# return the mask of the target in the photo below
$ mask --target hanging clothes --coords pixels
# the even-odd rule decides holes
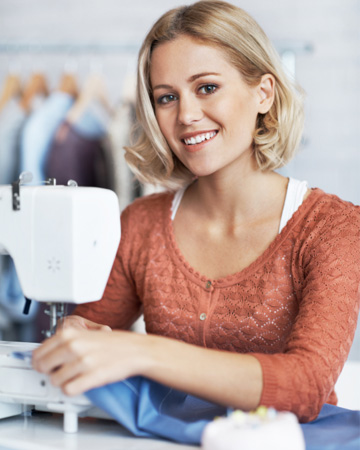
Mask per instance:
[[[74,101],[73,97],[67,93],[59,91],[52,92],[41,106],[30,116],[24,127],[21,139],[20,155],[21,165],[21,171],[28,171],[33,173],[33,180],[32,184],[39,184],[44,182],[45,178],[44,166],[48,153],[50,147],[57,129],[63,120]]]
[[[18,178],[20,169],[19,150],[21,132],[27,117],[27,112],[21,105],[20,100],[21,88],[17,77],[11,76],[6,81],[1,97],[0,122],[0,184],[10,184]],[[24,316],[22,312],[24,305],[24,299],[13,261],[9,255],[0,255],[0,313],[2,317],[2,329],[9,327],[14,320],[25,322],[30,322],[36,313],[36,305],[28,316]]]
[[[58,184],[66,184],[71,179],[77,182],[79,186],[89,186],[113,189],[113,181],[112,166],[104,147],[103,142],[106,132],[106,123],[109,119],[97,102],[90,103],[73,124],[67,120],[63,121],[57,131],[54,139],[50,147],[49,153],[45,165],[45,176],[55,178]]]
[[[113,164],[114,182],[114,189],[118,197],[120,212],[133,201],[138,194],[139,185],[125,160],[125,152],[124,147],[130,144],[130,132],[135,120],[135,107],[132,102],[127,101],[122,103],[116,110],[108,126],[106,145]]]
[[[19,103],[18,99],[10,99],[0,112],[0,184],[10,184],[18,178],[19,172],[19,142],[22,128],[24,125],[26,118],[26,113]]]

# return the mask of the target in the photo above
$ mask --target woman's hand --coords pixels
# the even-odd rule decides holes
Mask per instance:
[[[89,320],[77,315],[69,315],[62,320],[58,322],[57,330],[60,330],[68,328],[75,328],[81,330],[91,330],[108,331],[112,331],[110,327],[106,325],[100,324]]]
[[[35,370],[49,375],[52,384],[61,388],[65,394],[72,396],[80,394],[90,389],[127,378],[136,375],[140,375],[147,358],[146,346],[147,336],[125,331],[115,331],[111,333],[104,331],[83,330],[67,327],[57,333],[33,351],[32,363]]]

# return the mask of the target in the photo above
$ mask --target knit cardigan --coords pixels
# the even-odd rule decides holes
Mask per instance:
[[[209,279],[192,268],[183,257],[174,237],[171,217],[172,193],[161,193],[138,199],[123,211],[121,219],[122,235],[119,248],[103,298],[98,302],[78,306],[75,313],[118,330],[128,328],[143,312],[147,332],[180,340],[195,345],[232,352],[252,354],[262,364],[263,386],[260,404],[295,413],[302,423],[316,418],[323,404],[337,402],[334,386],[348,355],[355,333],[360,302],[360,207],[341,200],[318,189],[314,189],[262,255],[240,272],[218,279]]]

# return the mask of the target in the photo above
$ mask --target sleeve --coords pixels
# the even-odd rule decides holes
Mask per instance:
[[[254,354],[262,366],[263,376],[263,388],[260,404],[267,406],[272,406],[279,410],[293,411],[303,423],[316,418],[324,403],[331,401],[331,396],[336,397],[333,392],[335,384],[349,353],[356,329],[360,300],[359,290],[360,282],[360,207],[353,207],[349,213],[332,214],[326,217],[317,217],[315,230],[311,232],[299,250],[298,259],[298,270],[302,278],[298,315],[285,349],[283,353],[271,355],[263,354]]]
[[[131,241],[129,221],[129,207],[123,211],[121,218],[121,239],[119,247],[102,299],[96,302],[87,303],[77,306],[73,313],[84,317],[94,322],[108,325],[113,329],[128,329],[142,313],[142,304],[136,293],[135,285],[131,275],[130,262],[130,255],[131,251],[130,247]]]

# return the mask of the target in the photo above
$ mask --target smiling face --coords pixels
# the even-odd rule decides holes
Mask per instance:
[[[195,176],[207,176],[233,164],[252,159],[252,142],[258,114],[267,112],[271,105],[268,88],[272,82],[267,76],[258,86],[251,87],[246,84],[240,73],[228,60],[224,52],[219,48],[207,45],[188,36],[181,36],[172,41],[160,44],[152,53],[150,76],[155,108],[155,113],[159,126],[171,149],[178,158]]]

